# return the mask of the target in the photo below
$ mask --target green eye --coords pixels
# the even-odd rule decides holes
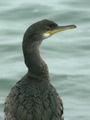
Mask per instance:
[[[49,31],[50,29],[50,27],[47,27],[46,30]]]

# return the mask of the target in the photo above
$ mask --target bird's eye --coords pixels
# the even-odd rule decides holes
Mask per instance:
[[[46,30],[49,31],[50,29],[50,27],[47,27]]]

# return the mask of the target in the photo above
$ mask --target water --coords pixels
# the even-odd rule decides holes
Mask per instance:
[[[43,1],[39,0],[35,1],[23,0],[14,0],[16,1],[8,0],[2,1],[0,0],[0,120],[3,120],[4,116],[3,107],[4,109],[4,103],[5,99],[9,92],[12,86],[26,73],[27,69],[23,61],[23,57],[21,45],[23,35],[27,27],[33,23],[40,20],[45,18],[50,19],[62,25],[73,24],[77,25],[77,29],[70,30],[59,33],[44,41],[41,47],[41,54],[43,58],[46,62],[48,64],[51,78],[51,82],[55,87],[60,95],[63,101],[64,105],[64,114],[65,120],[90,120],[90,59],[90,4],[90,0],[59,0],[54,0],[56,1],[48,0]]]

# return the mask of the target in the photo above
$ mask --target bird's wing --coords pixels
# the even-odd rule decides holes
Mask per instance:
[[[52,108],[55,108],[52,116],[51,120],[64,120],[63,113],[63,108],[64,110],[63,105],[63,103],[55,88],[52,86],[52,89],[53,93],[51,97],[53,97],[50,99],[54,102],[51,103],[56,106]]]

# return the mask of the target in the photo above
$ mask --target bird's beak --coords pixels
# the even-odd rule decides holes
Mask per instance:
[[[77,27],[74,25],[69,25],[65,26],[59,26],[55,29],[54,30],[50,30],[44,33],[52,35],[58,32],[65,31],[63,30],[73,29]]]

